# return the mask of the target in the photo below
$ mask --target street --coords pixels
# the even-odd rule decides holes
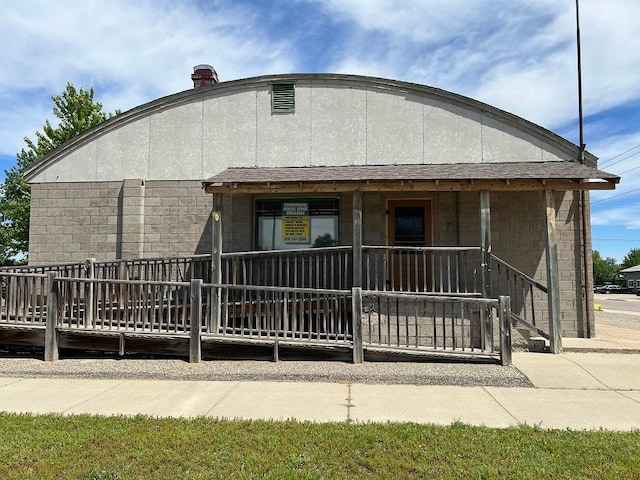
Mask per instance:
[[[632,294],[596,294],[594,296],[594,303],[601,305],[605,311],[616,311],[634,313],[640,314],[640,296]]]

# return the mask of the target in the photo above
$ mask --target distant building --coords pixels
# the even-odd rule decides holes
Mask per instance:
[[[640,265],[621,270],[621,274],[625,277],[625,280],[627,288],[631,289],[635,292],[640,291]]]

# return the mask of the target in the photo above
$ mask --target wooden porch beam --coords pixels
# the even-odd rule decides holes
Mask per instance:
[[[544,192],[545,204],[545,214],[547,231],[546,242],[546,259],[549,321],[550,348],[552,353],[557,354],[562,353],[561,330],[562,321],[560,303],[559,273],[558,264],[556,226],[556,210],[554,197],[554,193],[551,189]]]
[[[212,220],[212,251],[211,274],[211,282],[215,284],[222,284],[222,216],[222,195],[218,193],[214,193],[213,197]],[[212,288],[212,295],[211,320],[210,318],[208,333],[218,333],[221,315],[220,292],[218,288]]]
[[[353,359],[353,364],[360,364],[364,362],[363,340],[362,333],[362,295],[361,291],[362,281],[362,225],[363,193],[360,191],[353,191],[353,224],[352,255],[353,272],[352,287],[352,323]]]
[[[529,180],[517,179],[495,179],[491,180],[437,180],[419,181],[413,180],[383,181],[369,180],[356,182],[331,180],[324,182],[304,182],[300,181],[229,184],[214,184],[206,185],[205,189],[207,193],[255,194],[318,193],[352,192],[356,191],[367,192],[420,192],[429,191],[438,192],[491,190],[492,191],[537,191],[549,189],[558,190],[614,190],[617,183],[610,181],[586,182],[579,180],[547,180],[533,179]]]
[[[480,191],[480,222],[482,254],[481,276],[482,286],[482,294],[483,298],[491,298],[490,259],[490,255],[492,247],[491,238],[490,192],[486,190]],[[486,308],[481,308],[481,324],[483,348],[493,350],[492,339],[491,316]]]

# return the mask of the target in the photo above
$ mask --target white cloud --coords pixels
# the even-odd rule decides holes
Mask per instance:
[[[563,126],[577,117],[577,80],[575,3],[546,0],[532,0],[519,2],[487,0],[468,1],[410,0],[401,2],[390,0],[330,0],[319,2],[338,21],[349,21],[356,25],[334,64],[337,72],[353,68],[357,72],[381,72],[384,76],[422,82],[468,95],[521,116],[552,129]],[[640,69],[640,30],[636,27],[640,6],[635,0],[583,0],[580,4],[585,114],[592,114],[640,97],[640,85],[637,81],[637,73]],[[377,37],[384,37],[385,49],[371,48]]]
[[[636,215],[629,215],[629,208],[631,207],[636,211],[640,210],[640,198],[636,197],[632,204],[622,207],[606,209],[601,211],[592,213],[592,225],[597,226],[613,226],[615,225],[622,226],[627,229],[634,230],[640,229],[640,216]]]
[[[202,63],[212,63],[223,80],[293,69],[287,41],[270,39],[251,9],[236,7],[233,3],[216,2],[208,6],[208,10],[200,10],[194,2],[92,0],[85,2],[32,0],[28,2],[16,2],[0,16],[0,44],[13,46],[0,51],[0,98],[5,109],[0,124],[0,154],[13,155],[23,146],[22,138],[40,130],[46,118],[51,118],[51,95],[61,94],[68,80],[78,87],[96,86],[96,100],[102,102],[106,111],[128,109],[155,98],[191,88],[190,74],[193,66]]]

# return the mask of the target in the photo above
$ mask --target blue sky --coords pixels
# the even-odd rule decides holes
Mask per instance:
[[[154,99],[191,88],[190,72],[195,64],[206,63],[214,65],[222,81],[274,73],[305,72],[334,72],[377,76],[430,85],[480,100],[533,121],[578,144],[575,1],[571,0],[159,0],[16,1],[0,0],[3,12],[0,18],[0,95],[0,170],[11,169],[26,137],[33,138],[46,119],[53,121],[51,96],[62,93],[67,82],[96,91],[95,100],[102,102],[106,111],[125,110]],[[640,70],[640,3],[636,0],[580,0],[586,149],[600,158],[599,167],[623,177],[616,191],[592,192],[593,243],[603,256],[621,260],[631,248],[640,248]]]

